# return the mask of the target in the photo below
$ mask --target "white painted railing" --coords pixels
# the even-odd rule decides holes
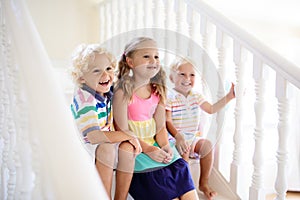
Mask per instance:
[[[120,56],[124,47],[124,41],[128,42],[131,37],[144,34],[155,38],[159,44],[164,43],[161,47],[165,66],[169,64],[172,58],[169,54],[184,56],[198,57],[203,67],[198,70],[207,81],[211,65],[208,60],[211,59],[217,68],[217,72],[224,84],[229,81],[234,81],[236,85],[236,96],[235,105],[231,104],[226,113],[226,121],[223,125],[225,112],[223,111],[217,114],[212,122],[217,124],[215,131],[217,141],[215,166],[221,170],[229,169],[230,173],[228,178],[232,188],[244,199],[265,199],[266,192],[270,192],[265,182],[273,178],[267,177],[270,169],[266,171],[267,159],[266,151],[271,148],[270,144],[277,146],[277,153],[273,152],[272,156],[277,159],[277,173],[273,182],[272,186],[278,200],[285,199],[285,195],[288,188],[287,172],[288,162],[288,139],[290,135],[299,129],[298,125],[289,122],[295,116],[290,111],[290,106],[295,106],[295,99],[290,97],[292,93],[299,93],[300,83],[300,67],[291,63],[270,49],[202,1],[198,0],[146,0],[142,1],[134,0],[129,1],[117,0],[100,2],[101,42],[109,44],[116,38],[120,39],[117,45],[112,45],[110,49]],[[232,149],[232,160],[225,163],[221,160],[227,148]],[[209,59],[200,52],[195,51],[198,44],[208,53]],[[224,94],[223,86],[217,88],[216,97],[221,98]],[[232,136],[232,147],[228,147],[225,140]],[[196,43],[197,45],[187,44],[183,41],[181,36],[188,38],[188,43]],[[110,10],[118,10],[118,14],[111,14]],[[250,163],[251,167],[245,166]],[[269,140],[270,135],[273,140]],[[271,171],[276,173],[276,169]]]

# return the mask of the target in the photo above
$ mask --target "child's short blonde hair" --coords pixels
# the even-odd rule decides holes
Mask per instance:
[[[81,86],[80,78],[82,77],[84,72],[88,71],[89,62],[90,63],[91,63],[95,57],[95,54],[105,54],[110,62],[111,62],[112,67],[115,68],[117,63],[115,57],[109,52],[98,44],[80,44],[75,50],[72,56],[72,66],[71,73],[74,83],[80,86]]]
[[[195,66],[194,63],[191,58],[187,57],[177,57],[174,62],[170,65],[170,72],[169,77],[172,82],[173,82],[173,77],[177,72],[178,68],[182,65],[189,63],[193,66]]]

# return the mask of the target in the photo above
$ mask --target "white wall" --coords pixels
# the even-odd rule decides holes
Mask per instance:
[[[45,47],[51,60],[55,62],[68,59],[76,46],[80,43],[90,43],[99,42],[99,13],[97,1],[93,0],[25,0],[34,22],[38,31],[39,32]]]

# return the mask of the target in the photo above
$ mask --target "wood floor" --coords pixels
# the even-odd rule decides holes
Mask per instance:
[[[285,199],[290,200],[300,200],[300,192],[287,192],[287,198]],[[274,200],[276,196],[275,194],[270,194],[272,195],[267,195],[267,196],[266,200]]]

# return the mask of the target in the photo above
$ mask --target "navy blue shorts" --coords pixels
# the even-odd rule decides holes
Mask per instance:
[[[146,172],[134,173],[129,192],[132,197],[136,200],[170,200],[181,196],[187,192],[191,191],[191,190],[195,189],[193,181],[190,172],[189,167],[187,162],[181,158],[168,166],[154,171]]]

